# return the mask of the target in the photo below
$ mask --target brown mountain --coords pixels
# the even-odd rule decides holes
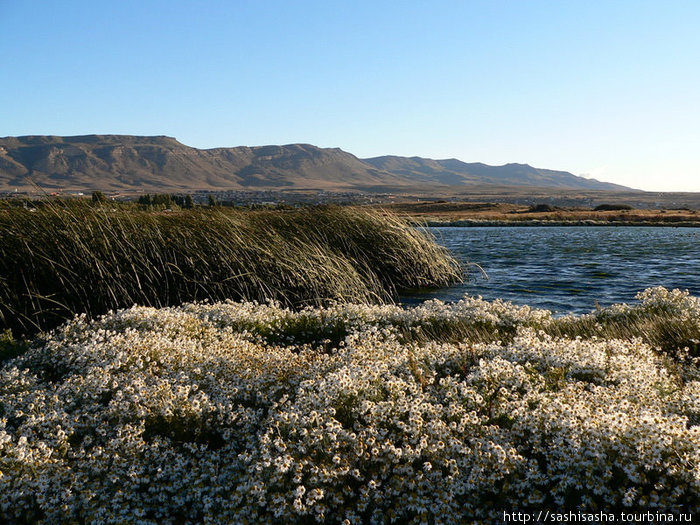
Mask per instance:
[[[568,172],[537,168],[524,164],[511,163],[500,166],[492,166],[481,163],[466,163],[457,159],[434,160],[417,157],[382,156],[363,160],[376,168],[409,177],[416,181],[429,182],[437,182],[448,185],[490,184],[502,186],[526,186],[607,190],[630,190],[628,187],[577,176]]]
[[[479,163],[465,163],[455,159],[437,160],[388,156],[369,159],[360,159],[337,148],[321,148],[305,144],[273,146],[218,148],[202,150],[183,145],[174,138],[162,136],[149,137],[120,135],[89,135],[68,137],[50,136],[0,137],[0,190],[25,189],[34,184],[46,189],[123,191],[127,190],[174,191],[241,189],[311,189],[345,191],[398,191],[421,187],[477,185],[502,185],[614,190],[628,188],[575,176],[567,172],[540,169],[521,164],[490,166]]]

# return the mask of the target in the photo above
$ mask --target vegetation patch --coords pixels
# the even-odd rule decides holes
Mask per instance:
[[[400,289],[442,286],[462,279],[462,271],[457,262],[424,232],[414,229],[398,218],[366,209],[318,207],[287,211],[241,211],[219,208],[159,212],[141,211],[104,203],[98,198],[94,203],[58,202],[29,209],[6,206],[0,213],[0,329],[11,328],[16,336],[53,328],[76,314],[85,313],[90,317],[135,304],[160,307],[198,300],[276,300],[289,306],[319,305],[337,301],[385,302],[395,300]]]
[[[559,208],[556,207],[549,204],[543,203],[535,204],[529,207],[528,212],[540,213],[557,211]]]
[[[28,344],[24,341],[19,341],[13,338],[11,331],[8,329],[0,333],[0,363],[17,356],[21,354],[28,349]]]
[[[632,206],[624,204],[609,204],[605,203],[599,205],[594,208],[594,211],[616,211],[631,210],[635,209]]]
[[[700,362],[684,344],[700,334],[700,298],[659,288],[640,293],[638,305],[619,305],[582,316],[555,318],[547,311],[471,298],[447,305],[436,300],[411,309],[388,305],[339,304],[295,310],[279,304],[222,302],[162,308],[134,307],[93,320],[78,316],[0,368],[0,521],[10,523],[188,523],[503,523],[503,512],[559,511],[700,512]],[[662,331],[664,318],[682,321],[683,330]],[[661,349],[648,342],[663,341]]]

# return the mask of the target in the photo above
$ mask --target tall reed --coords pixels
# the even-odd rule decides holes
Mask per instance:
[[[410,227],[397,218],[371,211],[351,208],[321,207],[287,211],[246,211],[211,209],[165,213],[77,203],[58,203],[33,209],[0,208],[0,329],[10,328],[17,334],[28,334],[52,328],[79,312],[94,316],[114,309],[139,304],[159,307],[197,300],[276,300],[287,305],[318,305],[336,301],[380,303],[395,299],[400,289],[427,286],[441,286],[461,279],[460,265],[426,235]]]

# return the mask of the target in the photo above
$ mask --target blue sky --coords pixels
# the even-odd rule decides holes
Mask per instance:
[[[96,133],[168,135],[196,148],[304,142],[347,150],[361,158],[389,154],[497,163],[520,162],[657,191],[700,191],[700,2],[694,1],[438,1],[148,1],[30,1],[0,0],[0,72],[0,136],[38,134],[70,135]]]

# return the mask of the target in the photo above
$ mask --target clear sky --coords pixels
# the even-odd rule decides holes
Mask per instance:
[[[168,135],[195,147],[304,143],[341,148],[363,158],[387,154],[480,161],[491,164],[518,162],[576,173],[647,190],[700,191],[700,3],[696,1],[580,1],[494,0],[472,1],[238,1],[126,0],[114,1],[0,0],[0,136],[39,134],[70,135],[97,133]]]

